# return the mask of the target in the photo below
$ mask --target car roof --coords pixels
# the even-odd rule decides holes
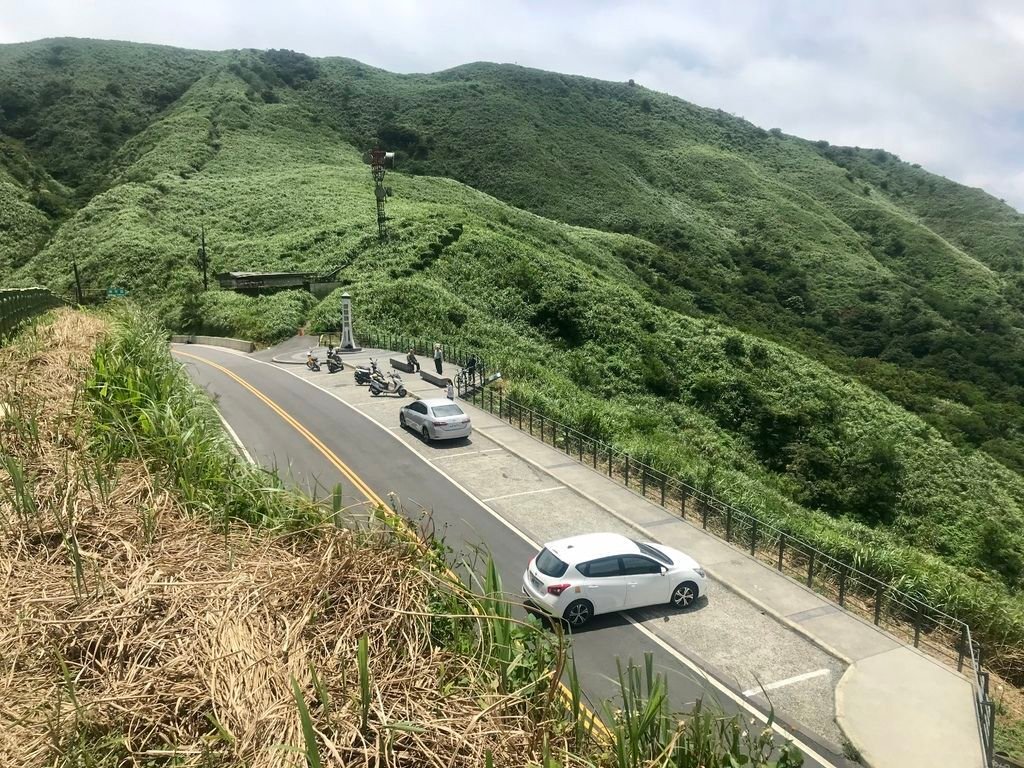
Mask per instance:
[[[432,398],[428,399],[420,399],[420,402],[431,408],[446,405],[458,405],[454,401],[446,398]]]
[[[615,533],[592,533],[569,537],[549,542],[544,546],[562,560],[571,565],[602,557],[625,554],[640,553],[639,547],[628,537]]]

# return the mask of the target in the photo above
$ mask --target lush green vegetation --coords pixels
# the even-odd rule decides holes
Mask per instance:
[[[310,301],[288,293],[254,300],[201,288],[194,261],[200,224],[205,226],[214,271],[233,269],[340,271],[363,322],[476,346],[501,363],[516,396],[868,568],[971,621],[1008,669],[1023,673],[1012,649],[1024,644],[1024,496],[1021,388],[1024,372],[1019,267],[1023,217],[993,199],[905,165],[890,155],[803,141],[636,87],[490,65],[474,65],[431,76],[394,76],[347,60],[313,60],[289,52],[203,54],[117,45],[74,43],[82,83],[101,82],[96,73],[147,56],[181,58],[172,69],[187,86],[169,103],[142,108],[128,95],[131,128],[95,166],[98,176],[64,170],[26,127],[13,145],[46,178],[72,185],[54,213],[38,208],[21,182],[25,235],[13,238],[30,258],[4,253],[0,263],[24,265],[0,279],[69,288],[71,260],[77,258],[87,289],[123,284],[173,326],[275,339],[290,333]],[[358,155],[376,135],[399,152],[399,173],[389,174],[392,240],[377,244],[371,181]],[[1,48],[7,89],[37,88],[40,62],[59,41]],[[310,325],[323,328],[336,321],[337,296],[312,309]],[[60,102],[61,120],[78,119],[74,100]]]

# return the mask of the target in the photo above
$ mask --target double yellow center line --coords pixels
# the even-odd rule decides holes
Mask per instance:
[[[387,515],[393,514],[381,497],[377,494],[323,442],[270,398],[229,369],[198,355],[175,349],[175,354],[196,360],[212,367],[229,377],[256,397],[297,431],[327,459],[362,494],[372,503],[381,506]],[[588,707],[580,704],[581,713],[590,726],[606,739],[610,739],[610,733],[605,725]],[[559,681],[558,695],[571,709],[572,697],[564,682]],[[408,529],[403,518],[399,530],[409,535],[421,549],[425,547],[424,543]],[[451,569],[446,567],[448,575],[457,582],[462,581]]]
[[[386,507],[384,501],[350,468],[327,446],[305,427],[271,399],[229,369],[200,356],[179,350],[173,350],[176,354],[202,362],[225,374],[260,400],[304,437],[312,445],[345,477],[351,482],[353,486],[371,502]]]

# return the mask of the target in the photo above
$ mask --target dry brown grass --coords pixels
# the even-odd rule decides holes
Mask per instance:
[[[487,691],[478,661],[438,649],[430,642],[427,597],[437,578],[420,567],[422,555],[383,533],[360,533],[327,526],[282,536],[235,525],[224,531],[184,515],[173,493],[159,487],[140,460],[103,468],[102,483],[83,442],[82,415],[74,412],[91,350],[106,326],[96,317],[62,310],[50,325],[0,351],[0,435],[4,454],[16,457],[30,478],[33,512],[17,494],[15,478],[0,465],[0,624],[0,764],[7,766],[62,765],[298,766],[306,763],[299,717],[291,685],[296,680],[311,708],[324,765],[435,766],[482,765],[488,749],[497,765],[525,765],[538,751],[537,730],[519,699]],[[362,730],[356,647],[367,636],[372,696],[367,728]],[[329,707],[314,686],[311,668],[323,679]],[[38,425],[38,441],[26,426],[32,419]]]

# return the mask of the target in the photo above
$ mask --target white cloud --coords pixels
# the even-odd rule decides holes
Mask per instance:
[[[1024,211],[1024,7],[1016,0],[867,0],[821,3],[787,0],[710,3],[693,0],[565,0],[557,3],[523,0],[498,4],[453,0],[394,0],[385,6],[348,1],[280,0],[34,0],[0,0],[0,42],[64,35],[135,40],[201,48],[288,47],[314,55],[343,55],[397,72],[434,71],[476,60],[500,61],[621,81],[631,79],[706,106],[725,109],[764,126],[815,139],[883,148],[964,183],[978,184]]]

